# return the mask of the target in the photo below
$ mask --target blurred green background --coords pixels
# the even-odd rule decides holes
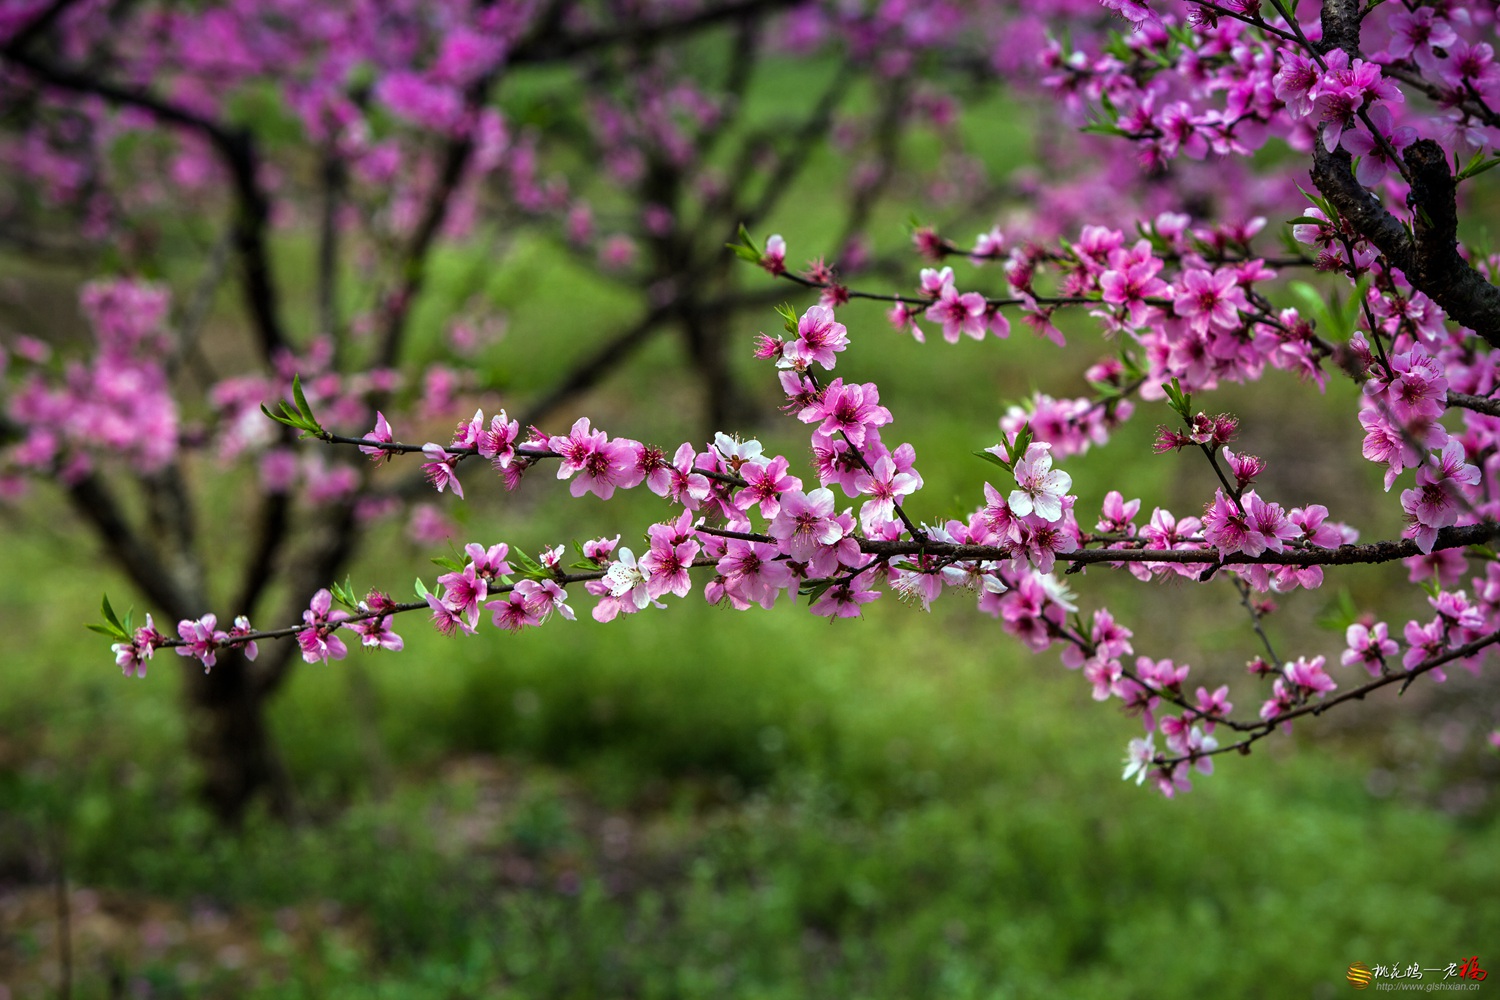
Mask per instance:
[[[826,622],[798,606],[741,615],[691,599],[600,627],[586,614],[523,634],[444,640],[414,616],[398,624],[408,650],[301,669],[274,707],[274,728],[296,791],[297,821],[220,830],[196,802],[178,706],[178,658],[158,656],[146,681],[122,681],[102,640],[83,630],[104,591],[129,606],[126,587],[41,491],[4,515],[0,610],[0,998],[57,995],[61,929],[68,929],[76,997],[1242,997],[1339,995],[1350,962],[1447,966],[1500,941],[1492,690],[1459,671],[1448,687],[1381,696],[1229,760],[1174,802],[1120,780],[1121,757],[1140,724],[1090,700],[1088,685],[1049,654],[1032,657],[958,595],[925,614],[884,597],[858,621]],[[912,441],[928,486],[909,509],[929,522],[974,508],[990,468],[969,454],[996,442],[999,415],[1032,390],[1082,395],[1082,367],[1109,350],[1082,324],[1062,352],[1018,329],[1009,343],[916,344],[892,333],[878,309],[854,304],[843,315],[853,342],[838,373],[876,382],[896,418],[886,442]],[[553,331],[590,330],[620,305],[617,294],[544,243],[522,240],[498,270],[461,248],[443,252],[416,318],[435,355],[444,319],[475,295],[510,314],[510,334],[480,360],[488,382],[521,395],[565,368]],[[1399,525],[1374,469],[1359,459],[1352,386],[1335,383],[1325,398],[1276,373],[1205,404],[1244,417],[1244,448],[1270,460],[1264,493],[1290,505],[1338,497],[1335,514],[1379,538]],[[1242,669],[1258,648],[1231,586],[1139,585],[1098,573],[1071,578],[1085,612],[1106,603],[1136,634],[1136,651],[1194,665],[1194,684],[1231,682],[1242,715],[1264,696]],[[470,504],[440,500],[472,540],[527,548],[624,531],[627,544],[669,511],[651,496],[575,501],[544,470],[511,496],[467,476]],[[1111,446],[1063,463],[1090,513],[1110,488],[1192,514],[1212,492],[1211,472],[1183,456],[1154,456],[1149,440],[1166,413],[1146,406]],[[574,408],[611,432],[667,444],[696,436],[693,393],[672,343],[657,343]],[[1340,592],[1399,621],[1415,614],[1401,568],[1366,571],[1284,599],[1269,625],[1282,651],[1337,654],[1342,635],[1319,625]],[[404,592],[415,575],[435,576],[425,554],[388,527],[367,546],[353,582]],[[801,426],[775,417],[775,376],[748,358],[753,326],[734,353],[768,414],[751,432],[798,463],[806,448]],[[812,171],[781,226],[796,261],[819,232],[831,168]],[[971,110],[997,164],[1025,149],[1027,126],[1012,109]],[[295,232],[282,236],[277,261],[290,279],[310,247]],[[227,521],[248,479],[225,475],[215,486]],[[889,247],[905,240],[899,216],[878,233]]]

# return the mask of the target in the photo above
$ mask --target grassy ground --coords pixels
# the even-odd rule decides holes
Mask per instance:
[[[1049,656],[1027,657],[989,620],[950,600],[927,615],[883,599],[859,622],[827,623],[796,607],[744,616],[694,603],[600,627],[586,618],[522,635],[443,640],[415,621],[403,628],[409,651],[301,669],[274,709],[274,727],[295,787],[300,820],[286,827],[256,817],[237,835],[218,830],[192,800],[173,658],[159,658],[146,682],[120,680],[101,641],[82,630],[103,590],[126,593],[86,540],[37,497],[5,526],[0,609],[0,999],[58,995],[67,941],[74,997],[1020,997],[1335,996],[1350,962],[1446,966],[1500,939],[1492,768],[1482,763],[1484,725],[1435,702],[1383,733],[1393,698],[1374,699],[1376,726],[1341,725],[1337,740],[1273,739],[1172,802],[1119,780],[1120,757],[1138,725],[1092,703],[1085,684]],[[886,440],[913,440],[928,484],[916,512],[929,520],[974,506],[988,468],[967,453],[994,443],[1003,406],[1034,388],[1071,395],[1097,344],[1057,352],[1018,333],[1014,345],[919,345],[891,336],[877,310],[851,307],[845,318],[856,341],[840,372],[879,383],[898,420]],[[1269,457],[1277,497],[1296,504],[1343,483],[1344,516],[1375,533],[1391,525],[1361,500],[1375,473],[1357,461],[1347,387],[1308,405],[1288,379],[1227,396],[1221,406],[1244,413],[1250,449]],[[484,291],[512,314],[512,336],[483,359],[496,385],[540,381],[560,363],[541,330],[594,324],[620,303],[536,246],[522,246]],[[1228,589],[1113,586],[1096,573],[1079,583],[1087,607],[1106,599],[1136,629],[1139,650],[1190,661],[1206,678],[1237,677],[1254,641]],[[572,503],[543,475],[512,497],[463,505],[466,537],[536,548],[570,538],[640,530],[664,510],[647,496],[626,504]],[[691,430],[694,404],[669,344],[655,345],[580,407],[615,432],[672,443]],[[1122,480],[1146,501],[1192,512],[1213,487],[1205,469],[1148,451],[1157,415],[1143,414],[1115,447],[1067,463],[1086,506]],[[431,565],[392,531],[369,544],[355,583],[399,587]],[[1311,625],[1332,594],[1293,596],[1271,627],[1288,648],[1337,649],[1338,638]],[[429,325],[472,295],[470,266],[458,255],[441,263],[419,320]],[[1352,579],[1361,602],[1385,600],[1391,572]],[[800,457],[799,429],[768,421],[759,434]],[[773,403],[768,373],[745,361],[744,371]],[[1317,430],[1289,442],[1287,412]]]

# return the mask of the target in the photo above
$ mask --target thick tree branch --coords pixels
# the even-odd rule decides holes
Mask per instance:
[[[1412,232],[1381,206],[1378,200],[1353,176],[1351,156],[1343,148],[1328,152],[1320,135],[1314,147],[1312,176],[1314,183],[1352,229],[1375,245],[1393,267],[1400,269],[1415,288],[1432,298],[1452,319],[1471,328],[1493,346],[1500,347],[1500,289],[1491,284],[1459,255],[1456,244],[1455,184],[1441,148],[1431,140],[1419,140],[1406,150],[1403,157],[1413,180],[1412,197],[1417,217]]]
[[[1451,407],[1462,408],[1492,416],[1500,416],[1500,400],[1474,395],[1449,391],[1446,398],[1446,406]]]
[[[543,31],[522,42],[511,52],[508,61],[511,65],[565,61],[589,52],[621,45],[632,46],[648,46],[702,30],[724,22],[769,15],[794,6],[802,0],[742,0],[725,4],[705,3],[702,9],[683,16],[653,22],[631,21],[612,28],[568,35]]]
[[[660,329],[673,311],[668,308],[657,308],[652,310],[634,323],[595,348],[594,352],[574,367],[556,383],[533,400],[518,418],[523,428],[539,423],[569,398],[592,387],[600,382],[628,357],[648,341],[655,332]]]
[[[23,48],[51,27],[67,9],[75,5],[79,0],[55,0],[35,18],[19,30],[4,43],[6,47]]]
[[[1321,21],[1323,38],[1320,47],[1324,52],[1337,48],[1342,49],[1353,59],[1359,54],[1360,28],[1363,14],[1359,0],[1325,0],[1322,7]]]
[[[0,45],[0,55],[50,86],[103,98],[111,103],[146,111],[163,122],[197,132],[216,150],[229,172],[235,194],[233,242],[239,258],[243,298],[259,339],[262,353],[267,360],[287,342],[279,315],[279,301],[271,269],[265,235],[270,213],[269,201],[258,179],[258,158],[254,138],[249,132],[229,129],[219,122],[162,99],[146,90],[118,85],[86,73],[55,65],[27,53],[17,44]]]
[[[68,495],[76,511],[92,525],[112,558],[156,607],[173,620],[197,616],[200,612],[192,595],[185,593],[171,573],[130,524],[112,491],[95,473],[90,473],[68,487]]]
[[[354,556],[362,536],[352,502],[344,502],[332,509],[316,533],[313,549],[303,554],[292,571],[285,618],[294,619],[307,607],[316,591],[326,586]],[[291,655],[297,647],[286,646],[281,654],[256,663],[252,682],[258,698],[269,698],[289,676],[296,661]]]
[[[1403,155],[1411,180],[1411,196],[1416,210],[1413,226],[1416,250],[1414,258],[1416,273],[1407,272],[1407,279],[1434,300],[1455,320],[1474,329],[1493,346],[1500,346],[1500,291],[1469,265],[1458,252],[1456,184],[1444,152],[1433,140],[1420,140],[1406,149]]]

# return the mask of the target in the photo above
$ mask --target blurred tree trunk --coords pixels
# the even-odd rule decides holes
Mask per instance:
[[[249,807],[264,795],[273,816],[284,820],[290,816],[292,802],[287,776],[274,749],[268,727],[265,695],[258,689],[248,662],[236,651],[223,651],[212,671],[203,672],[195,661],[188,661],[185,694],[188,723],[188,746],[201,770],[200,796],[220,820],[233,826],[242,822]]]

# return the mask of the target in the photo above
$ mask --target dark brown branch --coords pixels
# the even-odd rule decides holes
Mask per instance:
[[[1405,539],[1330,548],[1296,548],[1277,553],[1268,551],[1256,556],[1237,554],[1222,556],[1214,550],[1092,549],[1056,554],[1057,561],[1080,565],[1129,562],[1210,566],[1214,569],[1250,565],[1285,566],[1314,566],[1372,564],[1385,563],[1421,554],[1414,540]],[[928,542],[859,539],[860,548],[863,553],[887,557],[924,555],[956,560],[1008,560],[1014,555],[1011,549],[998,546]],[[1432,551],[1484,544],[1500,533],[1500,525],[1491,523],[1440,529]],[[699,527],[698,532],[729,538],[769,543],[776,542],[770,535]]]
[[[399,289],[388,303],[385,326],[382,333],[376,367],[397,366],[404,335],[414,301],[425,285],[430,251],[444,221],[453,196],[475,149],[474,138],[467,132],[463,137],[451,140],[446,148],[440,173],[411,241],[402,257],[400,272],[404,277]],[[469,105],[471,111],[478,107],[480,102],[471,101]]]
[[[19,50],[27,46],[32,40],[48,30],[67,9],[75,5],[79,0],[55,0],[51,4],[29,23],[24,26],[15,34],[5,41],[5,47]]]
[[[1391,672],[1328,699],[1311,701],[1266,721],[1250,724],[1223,719],[1212,720],[1248,735],[1243,738],[1201,753],[1167,758],[1155,761],[1154,766],[1168,768],[1202,758],[1230,752],[1248,753],[1250,746],[1280,729],[1283,724],[1308,716],[1316,717],[1339,705],[1364,698],[1375,691],[1400,682],[1404,691],[1416,678],[1452,662],[1472,656],[1500,642],[1500,632],[1492,632],[1486,636],[1423,661],[1407,671]]]
[[[362,536],[352,503],[346,502],[335,507],[315,534],[314,548],[299,559],[291,575],[286,617],[296,619],[318,589],[326,586],[353,557]],[[259,697],[266,698],[272,695],[290,675],[292,668],[297,661],[292,657],[295,647],[288,646],[280,655],[256,663],[252,682]]]
[[[279,301],[271,271],[265,235],[270,213],[269,201],[257,177],[258,157],[253,136],[245,131],[231,130],[214,120],[160,98],[146,90],[122,86],[36,58],[10,43],[0,48],[0,54],[50,86],[103,98],[111,103],[146,110],[161,121],[200,133],[219,154],[230,174],[236,198],[232,239],[240,260],[243,296],[261,344],[262,355],[268,359],[287,342],[279,316]]]
[[[92,525],[112,558],[155,606],[172,619],[196,617],[195,600],[182,590],[177,581],[132,527],[108,485],[93,472],[68,487],[68,495],[75,509]]]
[[[346,171],[342,158],[330,149],[324,151],[321,170],[322,196],[318,256],[318,277],[317,288],[319,323],[322,333],[330,338],[335,350],[334,368],[338,368],[338,352],[342,345],[338,308],[339,246],[339,213],[346,177]]]
[[[1359,55],[1360,29],[1362,18],[1361,4],[1356,0],[1326,0],[1323,5],[1321,17],[1323,39],[1319,47],[1325,52],[1335,48],[1343,49],[1352,59]]]
[[[573,368],[560,380],[531,402],[518,419],[522,428],[538,424],[570,398],[596,385],[616,369],[618,365],[647,342],[654,333],[661,329],[670,314],[670,310],[659,308],[652,311],[596,348],[593,353]]]
[[[274,579],[278,555],[290,529],[290,495],[284,491],[263,496],[257,518],[254,538],[240,577],[240,587],[232,606],[237,612],[254,616],[265,590]]]
[[[1432,298],[1452,319],[1471,328],[1493,346],[1500,347],[1500,292],[1458,254],[1456,242],[1457,220],[1454,180],[1440,146],[1431,140],[1420,140],[1407,148],[1403,157],[1413,182],[1411,193],[1416,211],[1415,227],[1410,232],[1353,176],[1351,155],[1341,148],[1329,153],[1320,134],[1314,148],[1312,177],[1320,192],[1327,197],[1345,222],[1379,249],[1390,265],[1402,271],[1415,288]]]
[[[1485,280],[1458,252],[1458,216],[1456,202],[1456,184],[1443,149],[1433,140],[1420,140],[1406,149],[1403,155],[1411,180],[1411,194],[1416,210],[1413,225],[1416,273],[1407,273],[1408,280],[1432,298],[1455,320],[1476,330],[1493,346],[1500,346],[1500,289]]]
[[[551,62],[565,62],[581,54],[616,46],[649,46],[726,22],[767,15],[795,6],[801,0],[744,0],[726,4],[706,3],[702,9],[684,16],[655,22],[630,22],[613,29],[564,35],[542,30],[520,44],[511,53],[508,60],[510,65]]]
[[[1500,400],[1491,398],[1449,391],[1446,398],[1446,406],[1462,408],[1492,416],[1500,416]]]

